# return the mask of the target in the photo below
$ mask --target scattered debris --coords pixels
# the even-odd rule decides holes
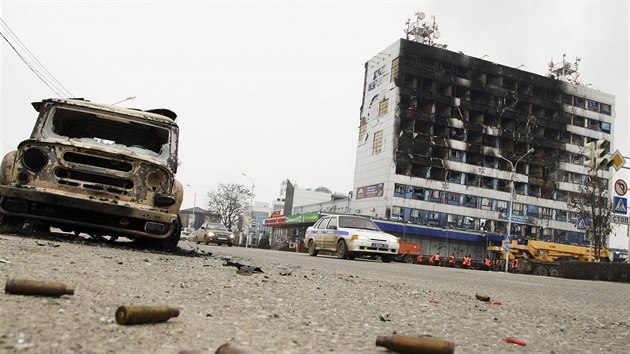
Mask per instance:
[[[281,270],[279,273],[279,275],[284,276],[288,276],[292,275],[292,272],[287,270]]]
[[[386,322],[391,321],[390,316],[390,314],[388,313],[386,314],[380,314],[379,316],[380,320]]]
[[[512,338],[509,337],[504,339],[505,342],[515,344],[521,346],[526,346],[527,344],[523,341],[522,341]]]
[[[429,300],[429,303],[434,304],[440,304],[440,302],[435,300]]]
[[[239,270],[236,272],[240,274],[239,271],[245,273],[249,272],[250,273],[264,273],[261,268],[253,266],[245,265],[237,262],[233,262],[229,260],[225,260],[227,261],[222,265],[225,266],[233,266],[237,268]],[[246,275],[252,275],[250,274],[243,274]]]
[[[179,316],[179,309],[167,306],[119,306],[115,313],[115,317],[118,324],[123,325],[150,323],[164,322],[173,317]]]
[[[376,341],[376,346],[384,347],[392,351],[402,353],[422,353],[445,354],[453,354],[455,349],[455,343],[449,341],[427,337],[417,337],[397,335],[390,336],[377,336]]]
[[[11,262],[7,260],[1,259],[0,258],[0,263],[3,263],[10,264]]]
[[[477,293],[476,295],[475,295],[477,299],[484,302],[488,302],[490,301],[490,297],[486,295]]]
[[[498,305],[502,305],[502,303],[498,301],[490,302],[492,301],[487,301],[483,303],[485,304]]]
[[[54,282],[32,280],[18,279],[8,279],[5,285],[5,293],[11,294],[45,296],[52,296],[56,297],[64,295],[74,295],[74,287],[69,287],[62,283]]]
[[[217,348],[215,354],[255,354],[258,352],[255,352],[251,349],[246,347],[237,345],[230,343],[226,343]]]

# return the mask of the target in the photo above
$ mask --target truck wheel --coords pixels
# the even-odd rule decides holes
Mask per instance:
[[[543,266],[540,266],[535,269],[535,274],[541,276],[547,276],[548,274],[548,270],[547,268]]]
[[[404,255],[403,261],[404,259],[404,263],[411,264],[415,263],[414,262],[414,260],[412,256],[408,255],[406,255],[405,257]]]
[[[176,248],[181,236],[181,221],[179,215],[174,223],[173,232],[170,236],[164,239],[158,241],[158,246],[162,249],[166,251],[174,251]]]
[[[556,267],[551,267],[549,271],[549,276],[554,277],[558,277],[559,275],[559,269]]]
[[[381,257],[380,257],[382,262],[384,263],[388,263],[392,262],[393,258],[393,256],[391,255],[381,255]]]
[[[344,240],[340,240],[337,244],[336,254],[338,259],[346,259],[348,256],[348,251],[347,246]]]
[[[310,256],[317,256],[318,252],[318,251],[316,248],[315,241],[311,239],[309,242],[308,247],[308,252]]]

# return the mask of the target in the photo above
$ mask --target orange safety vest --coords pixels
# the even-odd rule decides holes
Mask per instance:
[[[449,263],[455,263],[455,258],[454,256],[450,256],[449,259]]]
[[[430,263],[434,263],[434,256],[430,256],[429,261]]]
[[[491,262],[489,258],[486,258],[485,260],[485,264],[488,268],[489,267],[491,266]]]
[[[440,255],[438,254],[436,255],[435,256],[435,261],[438,261],[439,263],[440,259]]]
[[[518,260],[516,259],[515,258],[512,264],[512,268],[517,269],[518,269]]]

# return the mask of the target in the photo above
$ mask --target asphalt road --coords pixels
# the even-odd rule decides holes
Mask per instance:
[[[630,284],[584,281],[394,263],[387,264],[371,260],[339,260],[332,256],[318,256],[239,247],[200,246],[181,241],[182,250],[175,254],[168,254],[63,237],[27,237],[0,235],[0,272],[4,277],[61,281],[75,287],[75,294],[56,298],[1,294],[0,305],[0,353],[177,353],[183,349],[213,351],[223,343],[231,342],[248,347],[259,353],[388,353],[386,349],[375,346],[376,336],[392,334],[433,337],[455,342],[457,353],[630,353]],[[151,305],[164,304],[180,308],[180,315],[164,323],[127,326],[116,325],[113,314],[119,305]],[[264,273],[237,274],[236,267],[223,265],[228,260],[260,268]],[[474,298],[476,293],[486,294],[499,304],[486,304]],[[504,342],[509,337],[525,342],[526,347]]]

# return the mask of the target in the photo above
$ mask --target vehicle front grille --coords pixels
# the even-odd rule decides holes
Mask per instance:
[[[55,175],[61,179],[60,184],[66,184],[73,185],[73,182],[79,181],[83,182],[83,187],[88,189],[99,190],[106,190],[111,191],[111,189],[120,191],[120,189],[132,189],[134,184],[132,180],[115,177],[107,176],[86,172],[72,170],[64,168],[59,168],[55,170]],[[108,188],[113,187],[115,188]]]
[[[66,152],[63,156],[65,161],[83,165],[92,166],[115,170],[124,172],[128,172],[132,170],[132,165],[129,163],[117,160],[113,160],[89,155],[72,152]]]

